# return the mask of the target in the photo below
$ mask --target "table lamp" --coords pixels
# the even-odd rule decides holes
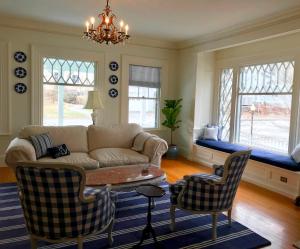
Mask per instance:
[[[97,118],[96,110],[98,109],[102,109],[103,107],[102,101],[100,96],[100,92],[96,90],[92,90],[94,91],[88,91],[88,97],[86,105],[85,104],[84,109],[91,109],[94,111],[91,114],[92,120],[94,126],[96,123],[96,116]]]

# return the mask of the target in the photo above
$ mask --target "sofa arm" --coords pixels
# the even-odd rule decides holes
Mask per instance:
[[[162,155],[166,153],[168,149],[168,146],[166,141],[158,137],[150,137],[145,143],[142,153],[143,154],[149,157],[150,161],[151,164],[155,166],[160,167]]]
[[[15,168],[16,165],[18,161],[36,161],[36,155],[35,150],[33,146],[29,141],[25,139],[15,138],[10,143],[5,153],[5,161],[8,166]]]

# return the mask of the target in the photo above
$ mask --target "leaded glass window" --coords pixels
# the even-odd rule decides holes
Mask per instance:
[[[94,62],[84,61],[66,60],[62,59],[50,58],[43,58],[43,84],[54,84],[73,85],[77,85],[89,87],[94,86],[95,81],[94,83],[95,64]]]
[[[220,77],[220,81],[219,102],[219,125],[223,127],[222,131],[222,135],[221,139],[225,141],[229,141],[230,131],[231,109],[232,92],[233,76],[233,71],[232,67],[227,69],[223,69],[221,72]]]
[[[238,92],[238,113],[237,142],[255,147],[286,153],[288,152],[290,125],[291,107],[293,86],[294,68],[294,61],[286,61],[267,64],[245,66],[240,68],[240,72]]]
[[[58,58],[43,58],[43,125],[87,125],[91,124],[91,120],[90,116],[91,110],[82,109],[86,102],[89,91],[94,89],[95,81],[95,62],[74,60],[66,60]]]

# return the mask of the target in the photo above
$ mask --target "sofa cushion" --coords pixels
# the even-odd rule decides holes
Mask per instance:
[[[87,170],[100,168],[99,167],[99,162],[93,159],[86,153],[78,152],[74,152],[69,155],[55,159],[54,159],[50,157],[44,157],[36,161],[39,162],[47,162],[51,163],[55,162],[62,163],[69,163],[75,165],[77,165]]]
[[[200,139],[196,141],[196,144],[202,146],[209,148],[214,149],[228,153],[233,153],[237,151],[246,150],[250,149],[249,148],[249,147],[230,143],[221,141],[209,140]]]
[[[99,166],[102,167],[118,166],[123,165],[129,165],[143,163],[148,163],[150,159],[146,156],[130,149],[120,148],[103,148],[101,149],[97,149],[90,152],[90,156],[94,159],[98,161],[99,161]]]
[[[19,138],[27,139],[32,136],[44,133],[49,133],[50,137],[51,137],[53,142],[53,146],[57,146],[61,144],[66,144],[71,152],[88,152],[87,133],[87,127],[83,126],[40,126],[30,125],[32,126],[27,126],[22,129],[19,134]]]
[[[92,151],[96,149],[105,148],[131,148],[133,144],[133,141],[136,135],[142,131],[142,129],[139,125],[135,124],[125,124],[119,125],[109,127],[105,127],[97,126],[92,125],[88,127],[88,135],[89,151]]]
[[[282,168],[293,171],[300,171],[300,165],[295,162],[290,156],[272,152],[260,149],[253,149],[251,153],[250,159]],[[205,140],[198,140],[197,139],[196,144],[206,147],[221,151],[228,153],[232,153],[237,151],[246,150],[250,148],[245,146],[219,141]]]

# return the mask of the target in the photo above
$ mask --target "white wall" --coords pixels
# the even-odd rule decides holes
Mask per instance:
[[[201,128],[206,124],[212,122],[213,106],[213,97],[215,92],[214,85],[214,77],[215,61],[214,52],[197,52],[197,50],[189,49],[180,51],[179,56],[179,82],[176,89],[178,98],[184,98],[182,103],[183,107],[180,117],[182,124],[181,128],[176,131],[175,142],[179,145],[180,153],[189,158],[192,148],[194,138],[199,133]]]
[[[193,50],[180,50],[178,61],[179,61],[178,70],[179,73],[178,78],[178,84],[176,88],[177,98],[182,98],[182,111],[179,118],[182,120],[181,127],[175,131],[175,137],[174,141],[179,147],[180,153],[187,157],[192,148],[193,133],[194,125],[194,114],[196,82],[197,60],[197,53]]]
[[[2,161],[4,152],[11,138],[13,138],[22,127],[31,123],[31,103],[32,99],[31,92],[32,74],[36,72],[32,67],[31,52],[32,48],[41,46],[46,47],[54,47],[57,51],[72,50],[84,51],[96,53],[104,53],[104,58],[105,74],[101,83],[102,86],[104,99],[104,109],[102,113],[105,124],[113,124],[120,123],[121,113],[121,96],[114,99],[109,97],[107,92],[110,87],[110,83],[108,82],[108,78],[111,72],[108,68],[109,61],[115,60],[121,64],[122,56],[134,56],[144,58],[154,58],[158,60],[162,60],[168,65],[168,81],[163,94],[165,98],[174,98],[176,82],[176,73],[177,51],[173,49],[157,45],[158,43],[154,43],[150,46],[148,40],[143,46],[143,42],[133,44],[129,42],[126,46],[121,45],[115,46],[98,45],[87,41],[81,38],[82,33],[80,31],[77,35],[56,33],[52,31],[46,32],[41,32],[37,30],[13,27],[9,27],[0,23],[0,43],[7,45],[8,58],[4,63],[7,69],[2,71],[6,74],[8,81],[8,89],[5,94],[10,97],[10,101],[0,109],[10,113],[11,119],[8,135],[0,135],[0,161]],[[26,68],[28,72],[28,76],[24,79],[20,80],[14,76],[13,71],[16,66],[22,66]],[[14,61],[13,56],[15,51],[24,51],[28,58],[26,62],[21,64]],[[28,90],[25,94],[17,94],[12,86],[19,81],[27,84]],[[125,79],[121,79],[122,65],[121,65],[117,73],[120,80],[117,86],[117,90],[121,91],[121,86]],[[155,132],[165,138],[168,138],[168,133],[166,129],[161,129]],[[1,86],[7,83],[7,81],[1,80]],[[0,57],[7,57],[7,55],[1,53]]]

